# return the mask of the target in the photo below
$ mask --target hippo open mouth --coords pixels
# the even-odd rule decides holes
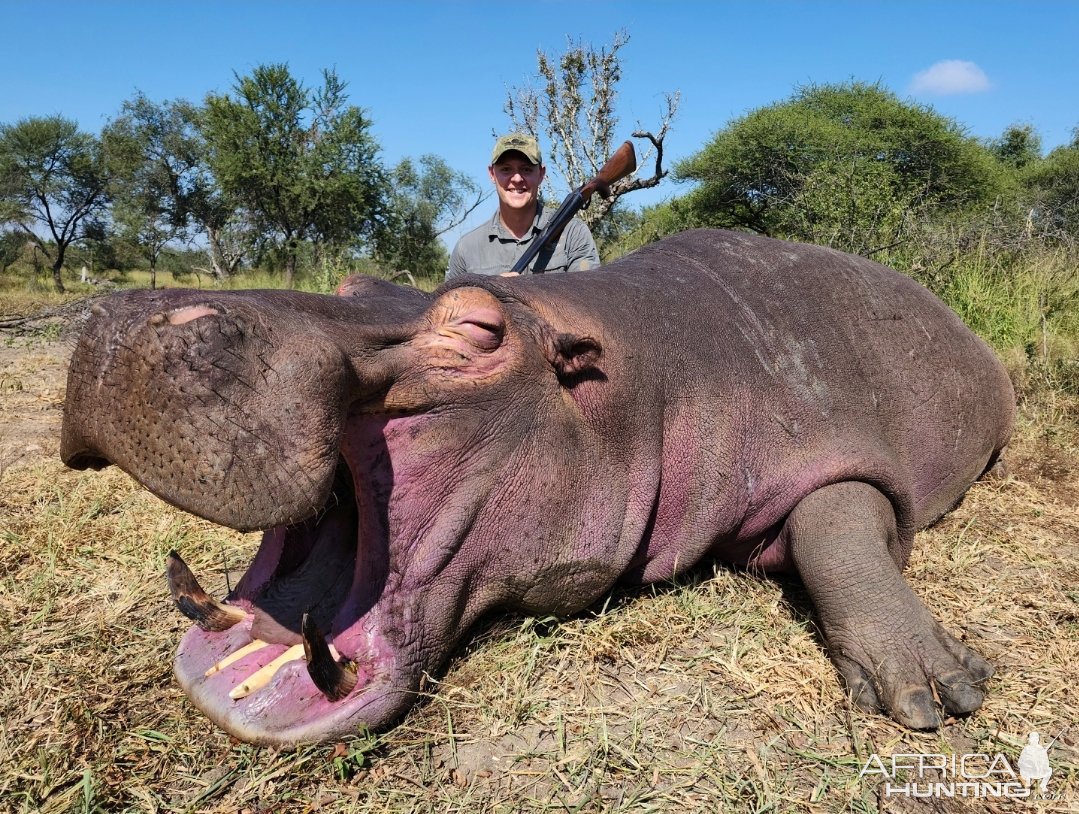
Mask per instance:
[[[402,675],[403,621],[386,608],[407,605],[387,596],[389,491],[392,477],[385,440],[410,422],[408,417],[355,416],[342,443],[342,455],[327,499],[307,519],[268,528],[249,568],[223,602],[210,597],[176,551],[170,552],[167,568],[168,585],[178,609],[196,623],[181,639],[174,670],[183,689],[201,710],[228,731],[249,741],[281,745],[323,738],[327,732],[354,731],[363,725],[386,720],[411,703],[413,681]],[[97,454],[70,454],[66,461],[75,468],[100,468],[110,462]]]
[[[182,638],[174,664],[178,680],[193,702],[224,729],[248,741],[279,745],[326,739],[367,726],[386,726],[412,704],[424,670],[436,667],[448,641],[426,642],[424,617],[440,604],[430,583],[453,554],[460,530],[431,521],[445,495],[421,482],[445,447],[438,432],[431,441],[426,404],[390,404],[376,363],[369,358],[362,383],[334,340],[337,322],[322,315],[320,332],[304,308],[327,298],[281,295],[306,332],[301,343],[293,326],[266,323],[245,294],[204,301],[196,292],[138,293],[102,306],[81,341],[71,375],[62,456],[74,469],[119,465],[169,503],[240,531],[263,530],[262,543],[246,573],[222,602],[208,596],[177,552],[168,557],[169,587],[179,609],[197,623]],[[356,334],[357,311],[378,308],[377,296],[364,300],[330,299],[350,320],[340,328]],[[397,348],[397,337],[368,326],[368,347]],[[378,309],[384,318],[428,303],[426,298]],[[459,620],[457,603],[448,597],[440,613]],[[204,422],[200,432],[175,431],[194,421]],[[425,532],[433,532],[436,543],[424,545]]]
[[[266,530],[253,562],[223,604],[207,596],[176,552],[171,553],[168,568],[169,586],[178,608],[197,623],[182,639],[174,665],[180,684],[200,709],[231,732],[252,739],[290,742],[307,739],[352,719],[369,719],[369,706],[383,702],[385,693],[393,691],[399,644],[379,626],[374,608],[386,585],[386,503],[378,494],[386,482],[385,455],[372,471],[352,473],[363,464],[363,455],[353,448],[351,465],[344,457],[324,507],[306,520]]]

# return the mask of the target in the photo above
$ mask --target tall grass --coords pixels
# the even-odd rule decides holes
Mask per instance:
[[[65,274],[65,294],[54,291],[51,279],[33,272],[30,268],[16,265],[0,276],[0,316],[28,315],[113,288],[127,289],[150,288],[150,271],[138,269],[107,272],[99,275],[105,286],[81,283],[76,276]],[[391,275],[369,259],[344,256],[327,256],[301,269],[294,286],[296,290],[329,294],[350,274],[361,273],[412,285],[425,291],[433,291],[442,281],[441,277]],[[286,288],[282,273],[254,267],[228,279],[219,280],[207,274],[174,272],[160,269],[156,276],[157,288],[190,288],[212,290],[280,289]]]
[[[972,251],[958,252],[946,270],[929,275],[912,272],[958,314],[962,320],[995,349],[1006,364],[1020,399],[1043,404],[1057,419],[1072,420],[1075,403],[1071,397],[1079,395],[1079,255],[1073,250],[1042,247],[1022,253],[995,252],[983,238]],[[1057,407],[1067,405],[1064,416]]]
[[[976,332],[1000,351],[1021,347],[1033,358],[1048,361],[1055,355],[1074,355],[1076,341],[1079,337],[1079,264],[1075,258],[1065,253],[1046,251],[1006,265],[981,252],[961,259],[936,293]]]

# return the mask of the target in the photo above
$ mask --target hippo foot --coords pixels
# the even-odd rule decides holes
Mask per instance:
[[[788,519],[785,529],[794,561],[814,603],[830,654],[857,705],[869,711],[886,710],[897,722],[911,729],[935,729],[941,725],[940,707],[950,715],[967,715],[980,707],[984,697],[983,686],[994,670],[987,662],[944,630],[906,584],[891,552],[898,551],[898,532],[891,504],[879,491],[864,483],[840,483],[820,489],[802,501]]]
[[[966,715],[980,708],[984,698],[983,684],[993,673],[993,668],[977,654],[963,645],[929,618],[925,625],[900,637],[881,637],[873,628],[863,632],[855,630],[827,636],[830,653],[855,703],[866,711],[886,711],[898,722],[911,729],[933,730],[941,725],[939,706],[950,715]]]

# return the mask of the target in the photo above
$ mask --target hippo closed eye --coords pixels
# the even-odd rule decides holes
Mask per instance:
[[[706,558],[800,574],[814,603],[834,662],[857,702],[915,728],[935,728],[941,713],[965,714],[979,707],[990,666],[940,627],[900,576],[917,531],[946,513],[997,458],[1011,434],[1015,402],[1007,377],[990,350],[926,289],[876,263],[829,250],[729,232],[698,230],[659,242],[594,272],[512,279],[463,277],[432,295],[366,278],[349,278],[337,297],[283,292],[129,292],[107,300],[81,336],[70,370],[61,455],[73,467],[119,466],[169,503],[234,529],[263,531],[262,545],[244,576],[223,602],[206,595],[177,553],[167,565],[173,596],[196,624],[180,642],[175,671],[185,691],[219,726],[248,741],[281,744],[345,737],[362,726],[387,727],[414,703],[423,672],[439,669],[474,620],[494,607],[565,615],[588,606],[617,584],[668,580]]]

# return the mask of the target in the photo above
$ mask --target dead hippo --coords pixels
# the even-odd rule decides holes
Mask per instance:
[[[263,543],[248,571],[223,603],[208,598],[178,556],[168,566],[176,603],[199,623],[181,641],[174,670],[192,701],[224,729],[245,741],[278,745],[345,737],[363,727],[388,727],[415,702],[422,673],[439,669],[476,618],[493,608],[569,615],[595,602],[617,584],[669,580],[709,556],[756,569],[797,570],[813,601],[833,660],[859,706],[885,710],[908,728],[931,729],[947,714],[977,710],[992,667],[939,626],[901,577],[916,532],[948,512],[1000,454],[1013,428],[1014,396],[1007,375],[989,349],[925,288],[875,262],[822,248],[729,232],[698,230],[667,239],[593,272],[516,278],[464,278],[428,295],[380,281],[353,277],[338,297],[275,291],[142,291],[117,294],[96,308],[70,363],[62,442],[62,459],[77,469],[115,463],[162,499],[235,530],[264,530]]]

